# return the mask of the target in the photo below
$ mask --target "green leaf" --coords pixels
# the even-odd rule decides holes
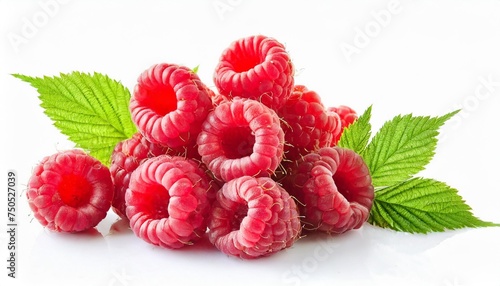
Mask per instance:
[[[483,221],[476,217],[471,213],[471,209],[458,194],[457,190],[441,182],[432,179],[412,178],[412,179],[402,182],[393,186],[384,188],[375,193],[375,197],[371,211],[369,222],[380,227],[389,228],[399,231],[415,233],[423,233],[456,229],[467,227],[477,227],[500,226],[499,224]]]
[[[344,129],[341,137],[337,145],[341,147],[347,148],[352,150],[360,154],[363,152],[366,147],[371,136],[371,129],[372,127],[370,123],[371,116],[372,106],[369,106],[359,118],[346,128]]]
[[[199,65],[198,65],[196,66],[192,69],[192,71],[193,73],[197,74],[199,69]]]
[[[38,92],[45,114],[53,120],[56,127],[80,148],[87,150],[93,156],[105,164],[109,166],[111,154],[115,145],[122,140],[130,138],[137,130],[132,120],[128,107],[130,99],[130,92],[120,83],[100,73],[88,74],[77,72],[73,72],[69,74],[62,74],[58,77],[47,77],[39,78],[14,73],[13,76],[31,84]]]
[[[434,155],[435,149],[437,142],[438,129],[450,118],[458,112],[458,110],[439,117],[405,115],[403,116],[399,115],[385,123],[373,138],[362,154],[371,173],[374,186],[379,187],[392,185],[408,179],[425,168]]]

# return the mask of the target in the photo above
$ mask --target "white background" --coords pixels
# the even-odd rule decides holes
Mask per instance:
[[[53,75],[75,71],[104,73],[132,89],[139,74],[154,63],[167,62],[193,67],[200,64],[199,75],[206,84],[213,88],[212,74],[220,54],[234,39],[260,33],[274,37],[286,46],[296,67],[296,82],[318,92],[327,106],[348,105],[361,112],[373,103],[373,124],[376,129],[385,121],[400,113],[437,116],[462,107],[461,112],[443,127],[435,158],[420,175],[441,180],[456,188],[480,219],[500,223],[500,163],[498,116],[500,104],[500,1],[244,1],[240,0],[176,1],[12,1],[2,0],[0,4],[0,46],[1,186],[6,193],[7,170],[16,170],[18,175],[18,259],[16,279],[7,279],[7,232],[0,232],[0,277],[1,285],[186,285],[206,283],[232,284],[323,285],[500,285],[500,228],[468,229],[423,235],[400,233],[365,224],[362,228],[336,237],[312,236],[300,240],[291,248],[267,258],[247,261],[225,256],[207,243],[176,251],[157,248],[139,240],[112,212],[98,225],[96,234],[57,234],[44,230],[33,217],[27,205],[24,191],[33,166],[43,157],[74,146],[52,124],[42,112],[35,88],[9,75],[17,73],[33,76]],[[0,195],[2,224],[6,225],[6,194]]]

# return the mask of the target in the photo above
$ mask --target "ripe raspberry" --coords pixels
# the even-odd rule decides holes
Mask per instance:
[[[58,232],[77,232],[87,230],[95,226],[104,219],[110,207],[113,194],[113,187],[109,169],[97,160],[81,150],[76,149],[61,152],[45,157],[34,169],[29,181],[27,195],[29,205],[38,221],[49,229]]]
[[[352,150],[338,147],[324,147],[316,152],[308,154],[300,160],[285,185],[285,189],[300,201],[301,214],[308,229],[318,230],[330,233],[341,233],[351,229],[359,228],[368,219],[374,196],[374,190],[368,168],[362,158]]]
[[[174,148],[182,146],[191,146],[200,130],[201,123],[213,107],[211,99],[213,92],[201,82],[197,74],[185,67],[172,64],[155,64],[141,74],[130,102],[130,108],[133,120],[143,135],[151,142]]]
[[[182,148],[174,149],[150,142],[138,132],[132,138],[119,142],[115,147],[112,154],[111,159],[110,171],[114,186],[114,194],[112,204],[113,211],[123,219],[127,219],[126,215],[125,192],[128,187],[131,173],[142,163],[149,158],[155,157],[160,155],[167,154],[173,156],[178,156],[189,157],[193,156],[194,151],[187,152]]]
[[[336,146],[342,135],[344,129],[354,122],[358,117],[357,113],[353,109],[349,107],[344,105],[341,105],[337,107],[329,107],[327,110],[331,113],[338,114],[339,117],[341,122],[341,128],[337,135],[336,135],[332,141],[331,147],[332,146]]]
[[[214,73],[214,81],[217,88],[220,93],[231,98],[236,97],[243,97],[258,100],[267,106],[275,110],[282,106],[290,95],[294,82],[294,69],[290,58],[283,45],[275,39],[261,35],[255,35],[239,39],[231,43],[229,47],[224,50]]]
[[[218,93],[217,93],[212,96],[212,103],[214,107],[219,105],[224,102],[229,101],[231,100],[227,98],[227,97]]]
[[[301,230],[299,215],[295,202],[286,191],[270,178],[262,177],[258,178],[247,176],[243,176],[227,182],[217,193],[209,219],[209,228],[208,235],[209,239],[218,249],[227,254],[248,259],[266,256],[291,246],[299,237]]]
[[[134,233],[146,242],[166,248],[178,248],[195,243],[206,231],[207,218],[216,190],[209,177],[195,161],[183,157],[162,155],[147,160],[136,169],[131,175],[129,187],[126,192],[125,198],[127,206],[126,214],[130,221],[130,225]]]
[[[340,128],[340,121],[337,121],[338,117],[326,111],[319,96],[316,92],[309,90],[303,85],[295,86],[292,94],[283,107],[277,111],[278,115],[282,118],[282,125],[285,135],[285,158],[290,161],[295,161],[309,153],[323,147],[330,146],[333,136],[339,132]]]
[[[225,181],[246,175],[253,176],[268,176],[276,170],[283,156],[284,133],[280,126],[279,118],[275,112],[258,101],[244,98],[234,98],[233,100],[221,103],[207,116],[197,140],[198,150],[202,160],[215,177]]]

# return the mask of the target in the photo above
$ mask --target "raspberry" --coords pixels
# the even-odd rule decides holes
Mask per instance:
[[[231,43],[229,47],[224,50],[214,73],[214,82],[219,92],[223,95],[231,98],[236,97],[242,97],[254,99],[260,101],[272,109],[276,110],[284,104],[291,93],[294,81],[294,69],[290,58],[283,45],[275,39],[261,35],[255,35],[239,39]]]
[[[231,100],[227,98],[228,97],[222,95],[218,93],[217,93],[212,96],[212,103],[214,107],[219,105],[224,102],[229,101]]]
[[[299,215],[295,202],[286,191],[270,178],[264,177],[257,178],[248,176],[243,176],[227,182],[217,193],[209,219],[209,226],[208,236],[210,241],[220,250],[226,254],[248,259],[266,256],[291,246],[299,237],[301,230]]]
[[[326,110],[331,113],[338,114],[339,117],[341,122],[341,128],[332,141],[331,147],[332,146],[336,146],[341,137],[344,129],[354,122],[358,117],[357,113],[351,108],[347,106],[343,105],[341,105],[337,107],[330,107]]]
[[[211,99],[213,92],[202,83],[197,74],[186,67],[165,63],[154,65],[142,73],[139,78],[130,102],[130,108],[133,120],[143,135],[151,142],[174,148],[182,146],[189,146],[195,141],[200,129],[201,123],[213,107]]]
[[[278,115],[282,118],[282,127],[284,131],[286,144],[284,148],[286,160],[295,161],[309,153],[323,147],[330,146],[333,136],[339,132],[340,128],[340,121],[337,121],[338,117],[326,111],[319,96],[316,92],[309,90],[302,85],[295,86],[292,94],[283,107],[277,111]]]
[[[143,162],[149,158],[155,157],[164,154],[179,156],[187,156],[182,148],[177,148],[181,150],[172,149],[158,144],[149,142],[141,133],[135,133],[132,138],[119,142],[115,147],[112,154],[111,159],[110,171],[114,186],[114,194],[112,204],[113,211],[123,219],[127,219],[125,212],[126,207],[125,202],[125,192],[128,187],[131,173]]]
[[[190,159],[177,156],[162,155],[147,160],[132,173],[125,197],[126,203],[126,214],[130,221],[130,225],[135,235],[149,243],[163,247],[175,249],[195,243],[206,231],[207,218],[211,204],[214,199],[215,188],[207,174],[196,162]]]
[[[284,188],[300,201],[301,214],[304,216],[303,221],[309,228],[331,233],[341,233],[351,229],[359,228],[368,219],[374,196],[374,190],[368,168],[362,158],[352,150],[339,147],[325,147],[303,157],[297,164]]]
[[[253,176],[269,176],[276,170],[283,156],[284,133],[280,126],[279,118],[275,112],[258,101],[244,98],[235,98],[231,101],[227,101],[220,104],[207,116],[197,140],[198,150],[202,160],[215,177],[225,181],[246,175]]]
[[[109,169],[97,160],[81,150],[75,149],[61,152],[45,157],[34,169],[29,181],[27,195],[29,205],[33,212],[36,219],[44,226],[51,230],[58,232],[78,232],[87,230],[94,227],[105,218],[110,207],[113,194],[113,187]]]

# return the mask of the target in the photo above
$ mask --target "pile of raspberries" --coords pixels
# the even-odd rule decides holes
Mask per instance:
[[[368,168],[362,158],[351,150],[337,146],[344,128],[357,119],[357,113],[347,106],[325,107],[317,93],[294,82],[294,66],[283,44],[273,38],[262,35],[254,35],[233,41],[223,52],[213,75],[216,92],[207,87],[193,70],[176,64],[166,63],[155,64],[140,75],[132,95],[129,107],[132,119],[139,131],[132,137],[117,144],[113,151],[109,168],[80,149],[62,151],[44,158],[34,169],[28,185],[27,198],[37,220],[48,229],[59,232],[80,232],[95,227],[106,215],[110,208],[124,220],[128,221],[134,234],[149,243],[167,248],[175,249],[191,245],[206,237],[216,248],[229,255],[248,259],[267,256],[289,247],[307,232],[341,233],[358,228],[368,219],[374,196],[374,190]]]

